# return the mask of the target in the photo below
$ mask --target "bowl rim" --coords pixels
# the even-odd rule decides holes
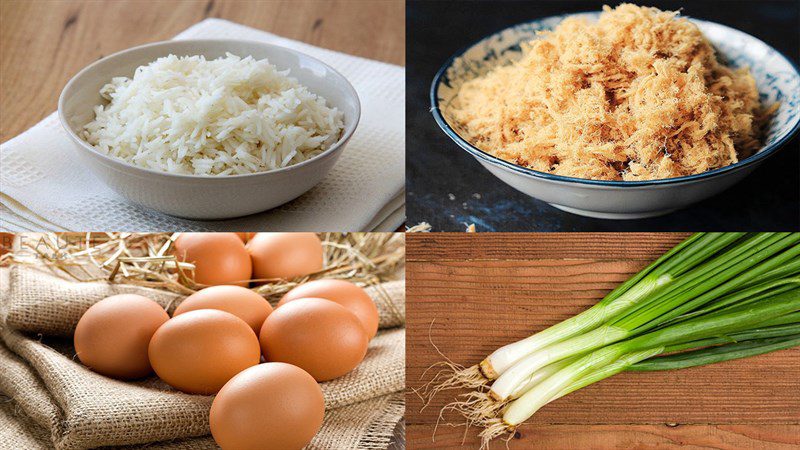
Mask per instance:
[[[361,102],[356,90],[345,76],[328,64],[308,54],[286,47],[254,40],[236,39],[173,39],[144,44],[125,49],[111,54],[97,60],[88,65],[75,74],[66,84],[62,90],[58,100],[58,116],[61,124],[68,134],[82,149],[87,150],[112,165],[139,172],[144,175],[151,175],[191,180],[218,180],[208,182],[223,182],[223,180],[244,179],[297,170],[303,167],[328,158],[344,147],[352,136],[360,123],[361,113]],[[179,174],[138,166],[118,158],[103,154],[75,133],[67,122],[64,111],[65,95],[76,82],[101,64],[112,58],[153,47],[167,47],[171,45],[185,43],[213,43],[234,43],[232,42],[275,48],[307,58],[321,65],[332,72],[343,80],[346,92],[355,100],[356,113],[351,126],[345,126],[339,139],[335,143],[318,155],[296,164],[276,169],[245,174],[215,175]]]
[[[698,174],[663,179],[636,181],[596,180],[552,174],[535,170],[515,164],[492,155],[478,148],[459,135],[444,118],[440,108],[438,92],[442,79],[454,60],[464,55],[467,51],[499,33],[525,25],[577,15],[599,15],[600,11],[577,11],[579,12],[548,16],[507,26],[461,48],[446,60],[434,76],[429,93],[432,114],[437,124],[451,140],[474,157],[485,162],[525,176],[569,184],[580,184],[607,187],[633,187],[656,186],[692,182],[739,170],[763,160],[773,154],[800,131],[800,118],[791,129],[773,143],[762,148],[759,152],[733,164]],[[785,60],[793,69],[796,76],[800,79],[800,67],[783,53],[756,37],[735,28],[715,22],[686,16],[691,21],[711,24],[746,36],[761,43]]]

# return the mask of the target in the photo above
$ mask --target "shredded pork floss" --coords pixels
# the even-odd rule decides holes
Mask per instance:
[[[659,179],[696,174],[735,163],[758,150],[761,130],[770,111],[762,110],[754,80],[747,68],[733,69],[720,64],[711,45],[693,23],[672,13],[623,3],[614,10],[606,6],[598,21],[592,22],[579,18],[569,18],[525,47],[521,60],[509,66],[498,67],[483,77],[464,83],[450,112],[463,136],[481,149],[503,159],[538,171],[588,179],[633,181]]]

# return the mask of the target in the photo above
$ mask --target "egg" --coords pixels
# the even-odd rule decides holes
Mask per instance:
[[[234,377],[221,389],[213,401],[210,411],[210,427],[213,438],[223,450],[299,450],[308,444],[321,427],[324,416],[324,401],[322,391],[314,378],[298,367],[283,363],[265,363],[245,370]]]
[[[145,377],[153,372],[148,356],[148,346],[152,336],[163,324],[169,320],[169,316],[159,304],[143,296],[132,294],[121,294],[105,298],[88,308],[79,320],[74,333],[74,344],[77,355],[81,362],[97,373],[120,379],[132,379]]]
[[[230,285],[219,285],[203,289],[187,297],[174,311],[173,317],[177,316],[186,312],[202,309],[212,309],[224,311],[232,314],[243,320],[258,334],[264,321],[273,309],[265,298],[249,289],[240,286]]]
[[[379,317],[377,308],[365,290],[354,284],[344,280],[327,279],[312,281],[302,284],[285,294],[277,305],[279,306],[300,298],[323,298],[340,304],[355,314],[361,322],[370,339],[375,336],[378,329]]]
[[[149,350],[149,359],[156,374],[164,381],[173,387],[186,393],[199,394],[214,394],[230,379],[243,370],[259,363],[260,359],[259,341],[249,325],[241,319],[227,312],[209,309],[204,309],[184,313],[169,320],[157,330],[150,341]]]
[[[366,353],[369,337],[356,315],[337,303],[328,300],[316,298],[305,298],[289,302],[277,308],[265,321],[260,332],[260,343],[265,359],[270,362],[283,362],[295,365],[308,372],[318,381],[326,381],[342,376],[357,366],[363,359]]]
[[[234,233],[181,233],[174,243],[174,253],[179,260],[195,264],[194,281],[199,284],[208,285],[234,284],[242,286],[247,286],[252,274],[252,264],[248,253],[241,239]]]
[[[323,252],[322,243],[315,233],[299,233],[287,232],[285,233],[257,233],[247,242],[247,247],[252,259],[254,278],[270,278],[291,279],[303,276],[319,271],[323,268]]]
[[[13,233],[0,232],[0,256],[10,252],[13,250],[13,243],[15,237]]]

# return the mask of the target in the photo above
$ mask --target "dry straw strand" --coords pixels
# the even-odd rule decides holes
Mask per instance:
[[[183,295],[189,295],[204,287],[192,281],[193,264],[179,261],[170,251],[179,233],[24,233],[19,235],[18,246],[14,251],[3,256],[0,262],[5,265],[18,264],[44,267],[54,272],[82,282],[107,281],[170,291]],[[291,280],[277,279],[255,279],[251,281],[264,283],[252,289],[271,300],[276,300],[291,289],[306,281],[323,278],[345,279],[361,286],[378,285],[383,282],[395,279],[405,260],[405,241],[402,233],[326,233],[319,235],[323,242],[325,265],[321,271]],[[395,313],[400,314],[395,308],[391,308]]]

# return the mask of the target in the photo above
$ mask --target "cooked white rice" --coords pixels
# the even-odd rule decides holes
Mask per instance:
[[[173,173],[207,175],[223,175],[244,174],[271,170],[299,163],[323,152],[340,138],[343,127],[343,114],[334,107],[326,106],[326,99],[312,93],[288,75],[289,71],[280,71],[266,60],[256,60],[251,57],[242,58],[228,53],[226,57],[208,61],[202,56],[179,57],[171,55],[137,68],[133,78],[116,77],[99,92],[110,103],[95,107],[95,120],[84,126],[83,137],[99,151],[138,166]]]

